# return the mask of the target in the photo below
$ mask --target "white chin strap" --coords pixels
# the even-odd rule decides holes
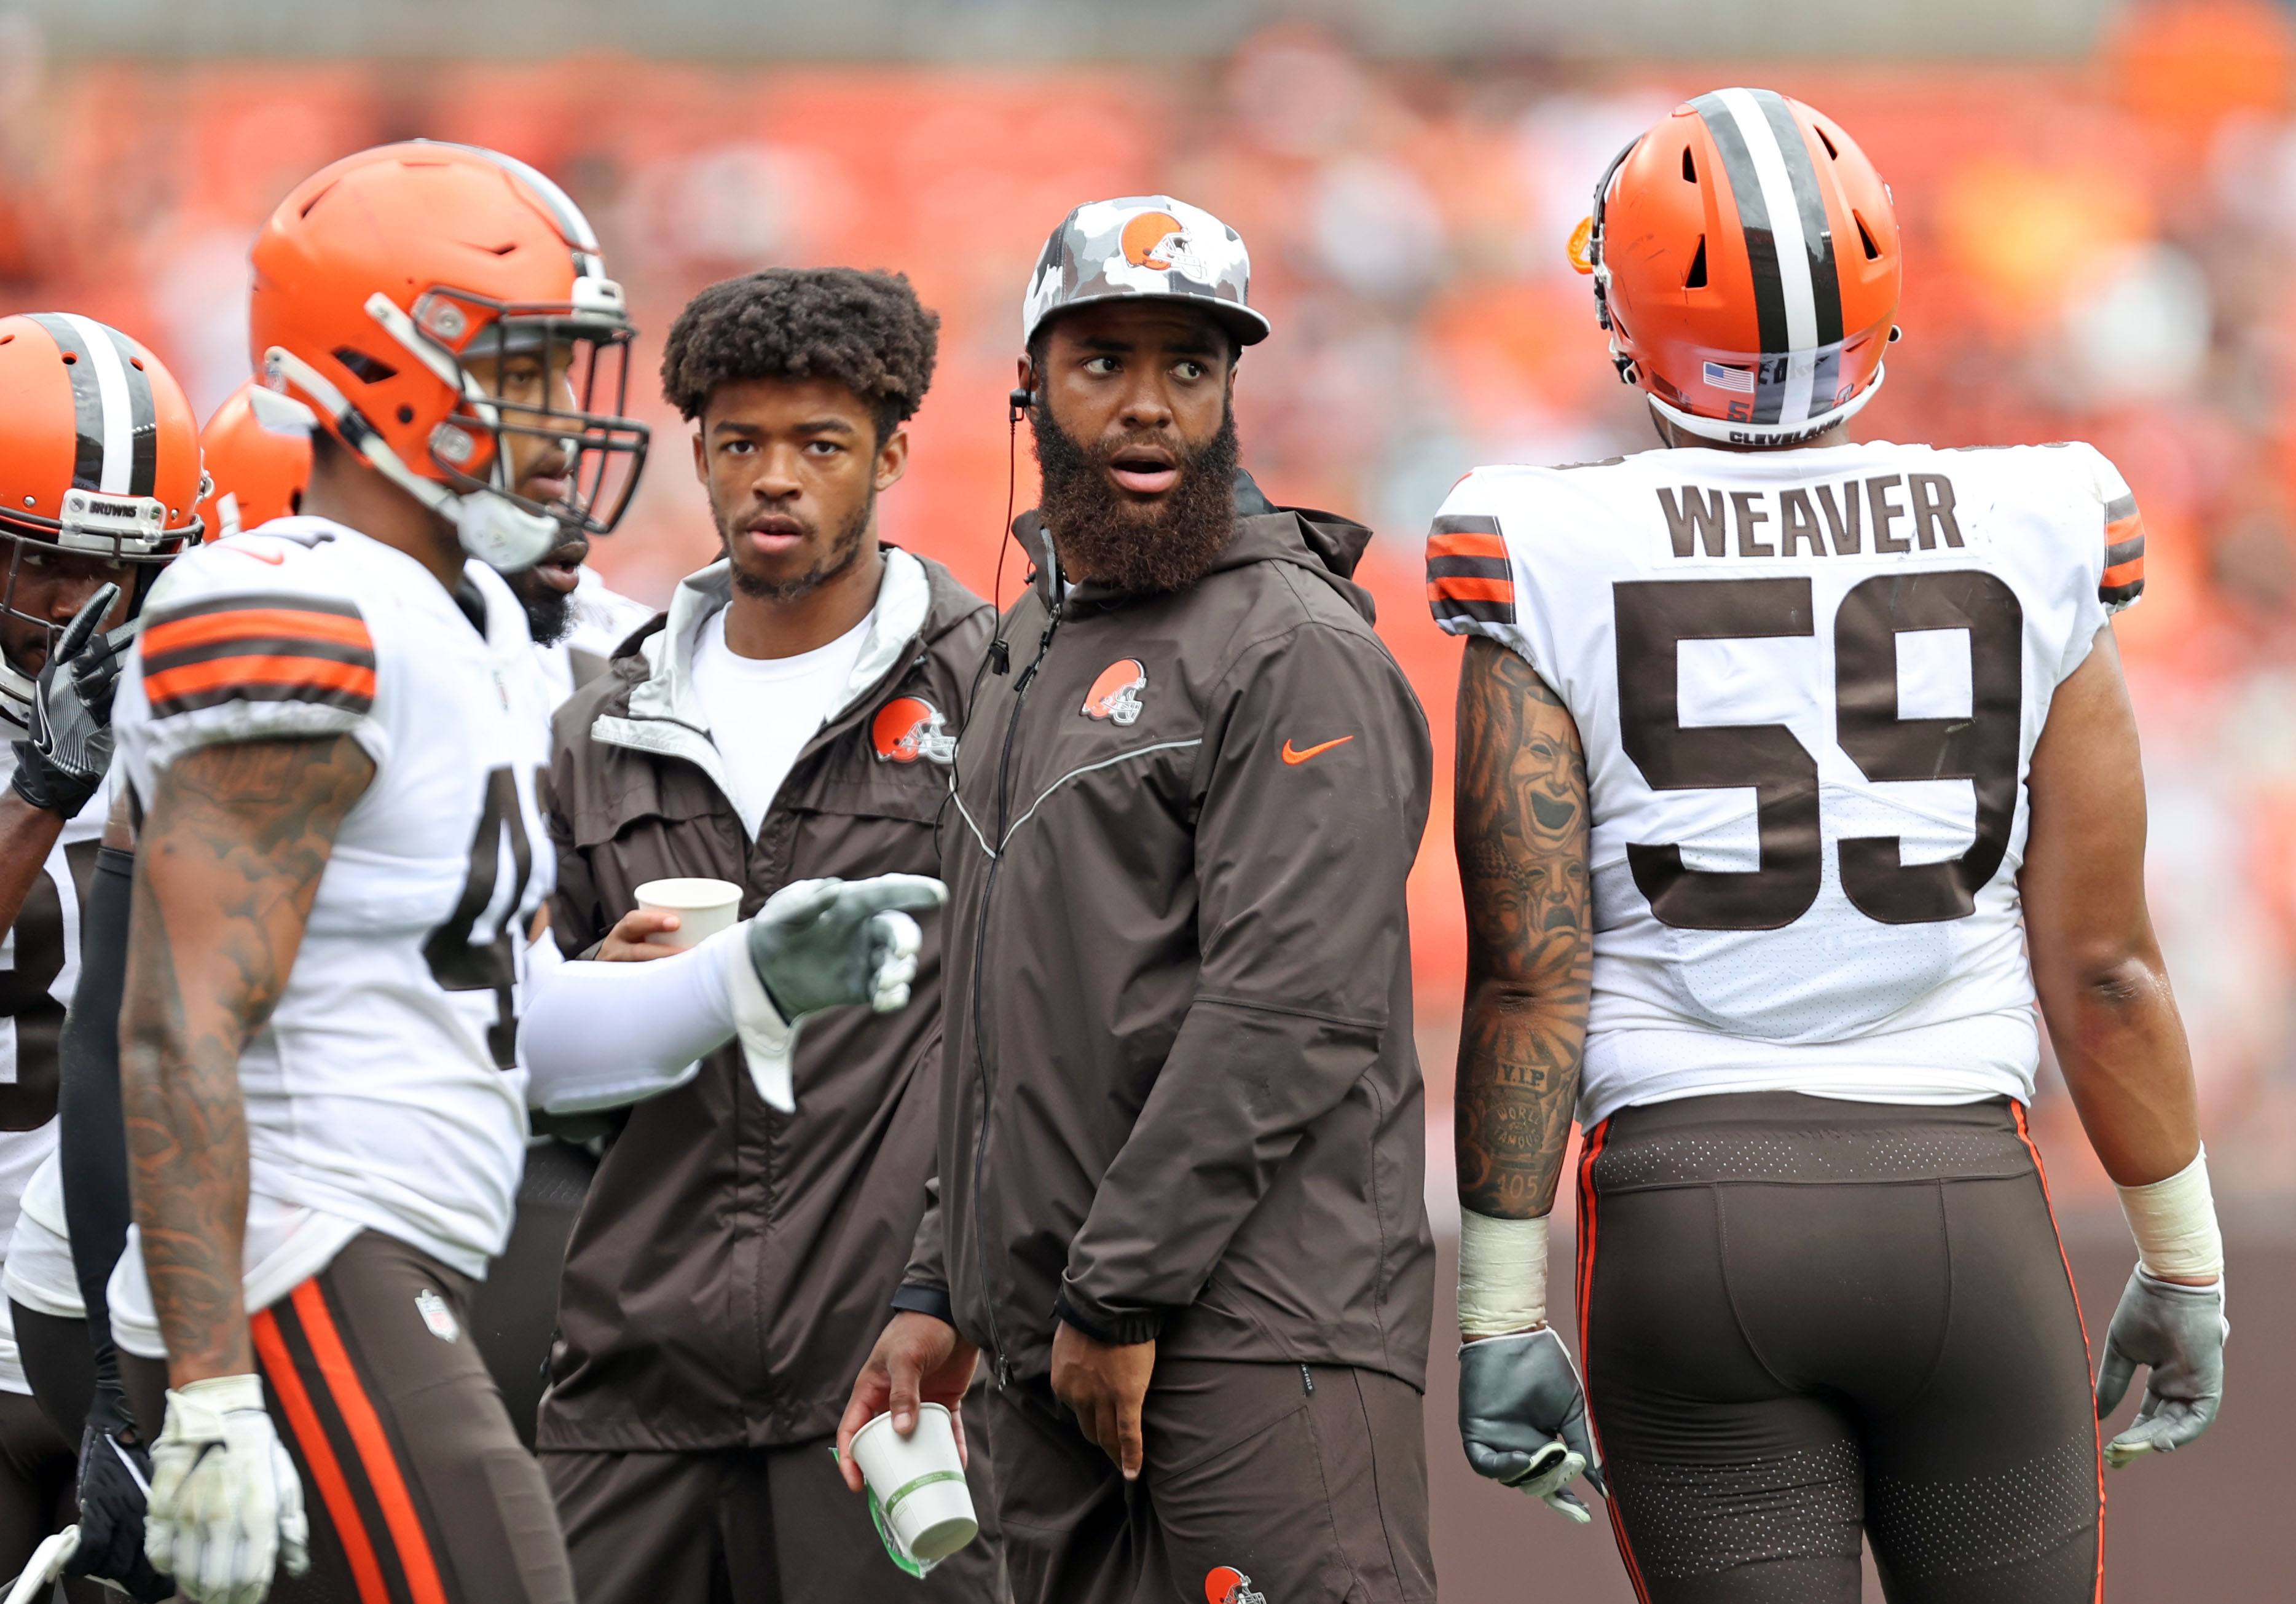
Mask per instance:
[[[335,424],[338,434],[369,465],[455,528],[460,545],[468,554],[500,570],[515,571],[531,567],[564,539],[558,520],[545,513],[530,513],[489,488],[463,495],[446,484],[414,472],[335,385],[292,353],[274,346],[266,352],[265,371],[303,391]]]
[[[1645,389],[1644,395],[1651,406],[1666,421],[1686,434],[1723,444],[1784,446],[1805,443],[1858,413],[1882,388],[1886,373],[1886,366],[1877,366],[1874,378],[1857,395],[1829,411],[1794,423],[1756,424],[1697,415],[1674,407]]]

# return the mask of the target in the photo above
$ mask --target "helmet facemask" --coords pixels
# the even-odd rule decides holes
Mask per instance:
[[[587,275],[576,279],[571,304],[542,306],[497,302],[458,291],[435,289],[416,300],[412,321],[419,332],[451,351],[461,371],[463,403],[430,433],[430,462],[459,495],[496,496],[524,514],[550,517],[567,535],[602,536],[611,533],[627,507],[649,447],[649,428],[625,414],[632,328],[623,312],[620,290],[612,281]],[[562,450],[564,494],[546,503],[520,493],[521,458],[530,467],[536,447]]]
[[[514,304],[451,288],[432,288],[415,300],[413,316],[379,292],[367,299],[366,310],[400,348],[455,393],[454,405],[424,440],[430,474],[412,468],[338,388],[294,355],[275,346],[266,354],[266,372],[313,397],[354,453],[456,527],[464,551],[505,572],[530,567],[570,536],[610,534],[626,511],[648,450],[649,427],[624,414],[632,328],[623,312],[620,288],[610,280],[578,276],[570,303]],[[538,448],[562,451],[564,492],[547,503],[521,493],[521,466],[530,469]],[[534,381],[520,390],[516,378],[523,369]]]

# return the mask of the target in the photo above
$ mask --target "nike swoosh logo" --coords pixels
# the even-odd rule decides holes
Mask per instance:
[[[269,554],[253,549],[232,545],[226,545],[221,548],[273,566],[283,565],[284,559],[283,553]]]
[[[1355,736],[1351,734],[1301,749],[1295,749],[1288,738],[1284,743],[1281,752],[1282,760],[1288,765],[1298,765],[1325,751],[1353,740]]]

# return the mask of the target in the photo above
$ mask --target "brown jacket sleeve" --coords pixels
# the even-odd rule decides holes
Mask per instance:
[[[942,1210],[939,1197],[939,1180],[937,1174],[923,1183],[930,1199],[915,1235],[909,1261],[890,1305],[896,1310],[911,1310],[931,1314],[952,1325],[955,1324],[948,1288]]]
[[[1384,1031],[1412,1025],[1388,1018],[1399,965],[1408,962],[1405,886],[1425,822],[1432,762],[1424,718],[1400,670],[1374,639],[1311,621],[1246,651],[1209,711],[1195,843],[1201,967],[1195,1000],[1127,1142],[1108,1170],[1070,1251],[1057,1313],[1088,1335],[1128,1344],[1154,1338],[1167,1314],[1192,1302],[1302,1135],[1374,1066]]]
[[[552,761],[539,800],[556,862],[556,883],[550,904],[550,930],[562,953],[570,958],[579,957],[602,941],[607,930],[599,927],[600,897],[586,855],[577,847],[570,822],[571,798],[579,793],[574,770],[580,755],[576,746],[588,743],[586,718],[578,731],[570,735],[570,722],[562,716],[554,721]],[[587,700],[578,694],[570,708],[579,703],[586,711]]]

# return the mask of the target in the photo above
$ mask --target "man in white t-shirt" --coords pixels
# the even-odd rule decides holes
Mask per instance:
[[[905,471],[911,416],[932,374],[937,322],[900,277],[848,269],[775,270],[706,289],[673,325],[662,367],[667,397],[694,426],[693,456],[727,555],[679,585],[665,618],[560,710],[548,792],[559,880],[551,927],[569,956],[659,957],[668,916],[636,913],[637,886],[661,877],[709,877],[742,885],[744,916],[793,880],[939,872],[935,828],[964,713],[991,632],[989,610],[938,565],[878,541],[876,501]],[[601,1163],[564,1256],[558,1346],[537,1437],[585,1604],[725,1595],[873,1601],[905,1585],[873,1530],[865,1503],[847,1493],[831,1447],[853,1370],[882,1317],[928,1198],[939,1058],[941,931],[927,918],[910,1008],[890,1015],[844,1009],[810,1019],[795,1052],[793,1111],[767,1103],[734,1046],[709,1054],[693,1078],[633,1105]],[[996,1598],[995,1545],[982,1541],[942,1562],[915,1592],[924,1600]]]

